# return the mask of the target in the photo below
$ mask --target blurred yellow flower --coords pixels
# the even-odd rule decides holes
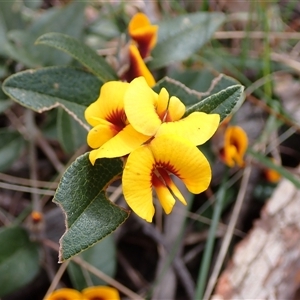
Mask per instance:
[[[115,289],[115,288],[104,286],[92,286],[94,287],[89,287],[82,290],[82,294],[84,298],[84,300],[120,300],[120,296],[118,290]]]
[[[129,47],[129,68],[124,75],[124,79],[125,79],[129,82],[136,78],[140,76],[143,76],[150,87],[154,86],[156,82],[152,74],[147,67],[141,56],[139,51],[136,45],[132,43]]]
[[[138,49],[142,58],[144,58],[148,56],[156,44],[157,40],[157,36],[158,26],[156,25],[152,25],[150,21],[146,15],[142,13],[138,13],[134,15],[134,16],[131,20],[128,27],[128,31],[131,38],[137,43]]]
[[[281,179],[281,175],[275,170],[273,169],[268,168],[264,169],[264,175],[267,181],[271,183],[276,183]],[[272,156],[271,158],[272,162],[276,163],[275,159]]]
[[[237,126],[228,126],[225,131],[224,142],[224,146],[221,151],[221,158],[226,165],[230,167],[234,167],[236,164],[240,167],[243,167],[245,163],[244,162],[244,157],[246,150],[248,146],[248,138],[246,133],[241,127]]]
[[[124,198],[132,210],[139,216],[149,222],[151,222],[155,211],[153,203],[152,187],[155,189],[158,199],[166,214],[170,213],[175,203],[175,197],[180,200],[183,204],[186,204],[185,199],[172,180],[170,175],[174,174],[183,181],[190,192],[195,193],[199,193],[207,189],[211,180],[211,171],[210,166],[206,158],[197,148],[193,143],[179,136],[173,135],[161,135],[156,137],[149,143],[142,146],[131,152],[126,163],[122,178]]]
[[[73,289],[67,288],[63,288],[52,292],[52,293],[47,296],[44,300],[85,300],[85,299],[82,294],[78,291]]]

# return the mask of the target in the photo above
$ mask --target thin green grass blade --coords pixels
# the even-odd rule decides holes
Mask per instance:
[[[198,277],[196,291],[195,295],[195,299],[203,299],[204,291],[207,280],[208,273],[210,268],[211,259],[215,240],[215,236],[220,218],[223,207],[224,200],[225,200],[227,185],[226,183],[228,178],[228,168],[224,175],[222,183],[218,191],[216,198],[216,203],[214,211],[211,225],[209,231],[208,239],[205,248]]]

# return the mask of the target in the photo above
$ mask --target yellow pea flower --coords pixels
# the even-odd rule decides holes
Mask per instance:
[[[120,300],[120,296],[118,291],[114,288],[105,286],[92,286],[94,287],[89,287],[82,290],[82,296],[83,294],[85,300],[95,300],[99,299],[104,300]]]
[[[94,164],[97,158],[108,157],[118,157],[126,155],[150,138],[138,132],[128,122],[124,108],[124,95],[129,86],[129,83],[115,81],[111,81],[104,84],[101,89],[99,98],[88,107],[85,111],[85,117],[88,123],[93,127],[88,134],[87,138],[87,142],[90,147],[94,149],[90,153],[89,158],[92,164]]]
[[[63,288],[54,291],[45,298],[44,300],[86,300],[80,292],[76,290],[68,288]]]
[[[144,135],[153,137],[154,136],[173,134],[186,139],[193,143],[195,145],[200,145],[206,142],[215,132],[218,127],[220,120],[220,116],[217,114],[208,114],[201,112],[195,112],[184,118],[182,118],[185,112],[185,105],[175,96],[170,97],[166,89],[163,87],[159,94],[155,93],[148,85],[146,81],[143,77],[135,78],[130,84],[125,94],[124,103],[125,110],[128,120],[135,130]]]
[[[197,148],[193,143],[181,137],[174,135],[160,135],[152,140],[148,143],[136,149],[130,153],[125,166],[122,179],[124,196],[126,201],[132,210],[139,216],[149,222],[151,222],[155,211],[153,203],[152,192],[152,187],[156,192],[158,199],[166,214],[170,213],[175,203],[175,197],[180,200],[184,205],[186,203],[185,199],[172,180],[169,174],[174,174],[183,181],[190,192],[195,193],[200,193],[207,189],[211,180],[211,171],[209,163],[203,154]]]
[[[94,164],[97,158],[107,157],[108,158],[125,156],[135,149],[155,136],[175,134],[190,141],[195,145],[200,145],[206,142],[215,132],[219,124],[220,117],[216,114],[207,114],[200,112],[195,112],[184,118],[185,106],[177,97],[173,97],[169,98],[168,92],[163,88],[159,94],[155,93],[149,86],[144,77],[139,77],[128,83],[113,81],[106,83],[102,86],[99,98],[86,109],[85,113],[85,117],[88,123],[93,126],[87,137],[87,141],[90,147],[96,149],[91,151],[89,157],[92,164]]]
[[[237,126],[228,126],[225,131],[224,143],[224,147],[221,151],[221,158],[227,166],[232,167],[234,167],[236,163],[239,167],[243,167],[245,163],[244,162],[244,155],[248,146],[248,138],[246,133],[241,127]]]
[[[128,27],[128,31],[131,38],[137,43],[139,52],[140,52],[142,58],[144,58],[148,56],[156,44],[157,40],[157,36],[158,26],[156,25],[152,25],[150,21],[146,15],[142,13],[138,13],[134,15],[134,16],[131,20]]]
[[[125,79],[129,82],[136,78],[140,76],[143,76],[150,87],[154,86],[156,82],[152,74],[148,68],[143,60],[137,47],[134,43],[129,46],[129,68],[123,76],[123,79]]]

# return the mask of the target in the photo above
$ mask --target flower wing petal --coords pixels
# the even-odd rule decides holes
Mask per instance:
[[[95,126],[99,124],[97,120],[102,119],[107,120],[113,123],[115,116],[122,116],[124,113],[124,96],[127,89],[130,83],[115,81],[111,81],[106,83],[101,87],[100,94],[97,100],[87,107],[85,111],[85,117],[87,121],[91,126]]]
[[[113,125],[109,123],[106,124],[102,123],[92,128],[89,132],[87,136],[87,141],[88,145],[92,148],[98,148],[115,136],[116,132],[114,129]]]
[[[151,222],[155,211],[152,199],[152,171],[154,164],[154,159],[151,151],[148,146],[142,146],[131,152],[126,163],[123,173],[122,179],[124,196],[126,201],[132,210],[139,216],[149,222]]]
[[[185,105],[181,102],[179,98],[173,96],[169,99],[169,94],[165,88],[162,88],[158,96],[157,106],[156,110],[158,115],[159,115],[160,119],[168,122],[171,121],[176,121],[178,120],[184,115],[185,111]]]
[[[211,171],[209,163],[204,155],[189,141],[175,135],[161,135],[153,139],[150,144],[150,148],[156,161],[156,165],[160,165],[181,179],[185,184],[190,192],[195,193],[200,193],[207,189],[211,180]]]
[[[129,121],[136,130],[145,135],[152,136],[156,133],[158,129],[161,124],[161,121],[156,111],[157,101],[158,96],[148,85],[144,77],[138,77],[130,83],[124,98],[125,110],[127,117]]]
[[[200,145],[204,143],[209,139],[210,139],[217,129],[219,124],[220,118],[219,114],[208,114],[201,112],[195,112],[184,118],[174,122],[167,122],[162,124],[157,132],[156,136],[173,134],[179,136],[188,140],[195,145]]]
[[[102,158],[109,158],[120,157],[128,154],[137,148],[148,140],[150,136],[146,136],[138,132],[129,124],[119,132],[100,147],[95,154],[95,159]]]

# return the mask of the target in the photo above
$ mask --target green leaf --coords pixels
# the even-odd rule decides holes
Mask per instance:
[[[198,103],[204,99],[215,93],[217,93],[226,88],[235,85],[240,84],[237,80],[231,77],[221,74],[216,77],[210,77],[210,82],[203,85],[197,84],[191,84],[191,80],[187,80],[188,76],[185,76],[185,72],[182,76],[179,76],[179,80],[167,77],[162,78],[153,88],[158,94],[162,87],[166,88],[170,95],[178,97],[186,106],[190,106]],[[196,74],[192,73],[193,78],[196,80],[198,75],[202,78],[201,72],[196,72]],[[196,85],[198,87],[197,90],[191,88],[192,85]]]
[[[22,137],[19,133],[15,131],[11,131],[4,128],[0,130],[0,142],[1,140],[0,147],[0,171],[2,172],[8,169],[18,158],[23,149],[24,145],[24,141]]]
[[[100,242],[96,244],[79,255],[83,260],[89,263],[110,277],[114,277],[116,269],[116,249],[114,240],[113,235],[109,235],[104,239]],[[106,283],[98,277],[84,269],[82,267],[71,261],[68,267],[68,273],[70,277],[72,284],[77,290],[81,290],[87,287],[91,284],[94,286],[101,285],[106,285]]]
[[[271,159],[260,153],[255,151],[252,149],[248,148],[247,153],[248,153],[256,160],[262,164],[266,167],[270,169],[272,169],[278,172],[281,176],[285,178],[291,182],[296,186],[294,187],[300,188],[300,180],[292,173],[283,167],[274,163]]]
[[[1,297],[15,291],[32,281],[39,271],[39,260],[38,245],[30,241],[29,237],[26,231],[19,227],[12,227],[10,228],[2,228],[0,231],[0,245],[1,243],[0,252],[0,295]]]
[[[170,63],[182,61],[188,58],[195,53],[211,38],[213,34],[222,23],[224,20],[224,15],[220,13],[214,13],[199,12],[179,16],[168,20],[165,20],[159,23],[158,42],[151,54],[153,58],[148,65],[150,69],[154,69],[163,67],[169,65]]]
[[[71,59],[68,55],[64,54],[59,51],[42,46],[37,48],[34,44],[35,40],[44,33],[55,31],[64,33],[72,36],[78,38],[80,37],[83,30],[84,22],[84,12],[85,2],[74,1],[65,6],[52,8],[43,13],[29,28],[14,30],[8,32],[9,40],[4,45],[5,54],[13,59],[21,62],[29,67],[37,67],[43,65],[60,65],[69,63]]]
[[[86,130],[76,122],[64,109],[59,109],[57,117],[57,129],[58,137],[59,141],[63,148],[65,152],[69,154],[73,153],[81,146],[86,143]]]
[[[96,100],[99,94],[99,91],[102,84],[97,77],[87,72],[71,67],[49,67],[36,70],[28,70],[12,75],[3,82],[3,91],[14,100],[22,105],[40,113],[51,109],[60,106],[70,114],[77,121],[88,129],[84,116],[84,112],[87,106]]]
[[[43,35],[37,39],[36,44],[41,44],[51,46],[61,50],[67,53],[83,64],[85,66],[93,73],[100,78],[104,82],[111,80],[116,80],[118,78],[115,72],[103,57],[99,56],[96,52],[81,42],[69,36],[62,34],[53,32]]]
[[[241,105],[244,100],[243,92],[245,88],[241,85],[235,85],[227,88],[202,100],[202,101],[187,108],[184,117],[192,113],[192,112],[199,111],[211,114],[215,113],[220,115],[221,122],[229,115],[235,111]]]
[[[127,219],[129,212],[115,205],[107,199],[105,191],[107,186],[121,175],[123,168],[123,164],[121,159],[98,159],[93,167],[88,158],[89,152],[78,158],[65,172],[60,182],[54,198],[54,202],[60,205],[66,216],[66,231],[60,241],[60,252],[59,257],[60,261],[66,260],[90,247],[111,233]]]
[[[222,120],[230,114],[240,106],[244,100],[243,95],[243,91],[244,87],[236,80],[221,73],[218,77],[214,78],[209,89],[205,92],[201,92],[188,88],[182,83],[173,79],[166,77],[161,80],[155,85],[154,90],[158,93],[162,87],[166,88],[170,95],[178,97],[186,106],[186,111],[185,116],[186,116],[195,111],[201,111],[207,113],[215,113],[220,114]]]

